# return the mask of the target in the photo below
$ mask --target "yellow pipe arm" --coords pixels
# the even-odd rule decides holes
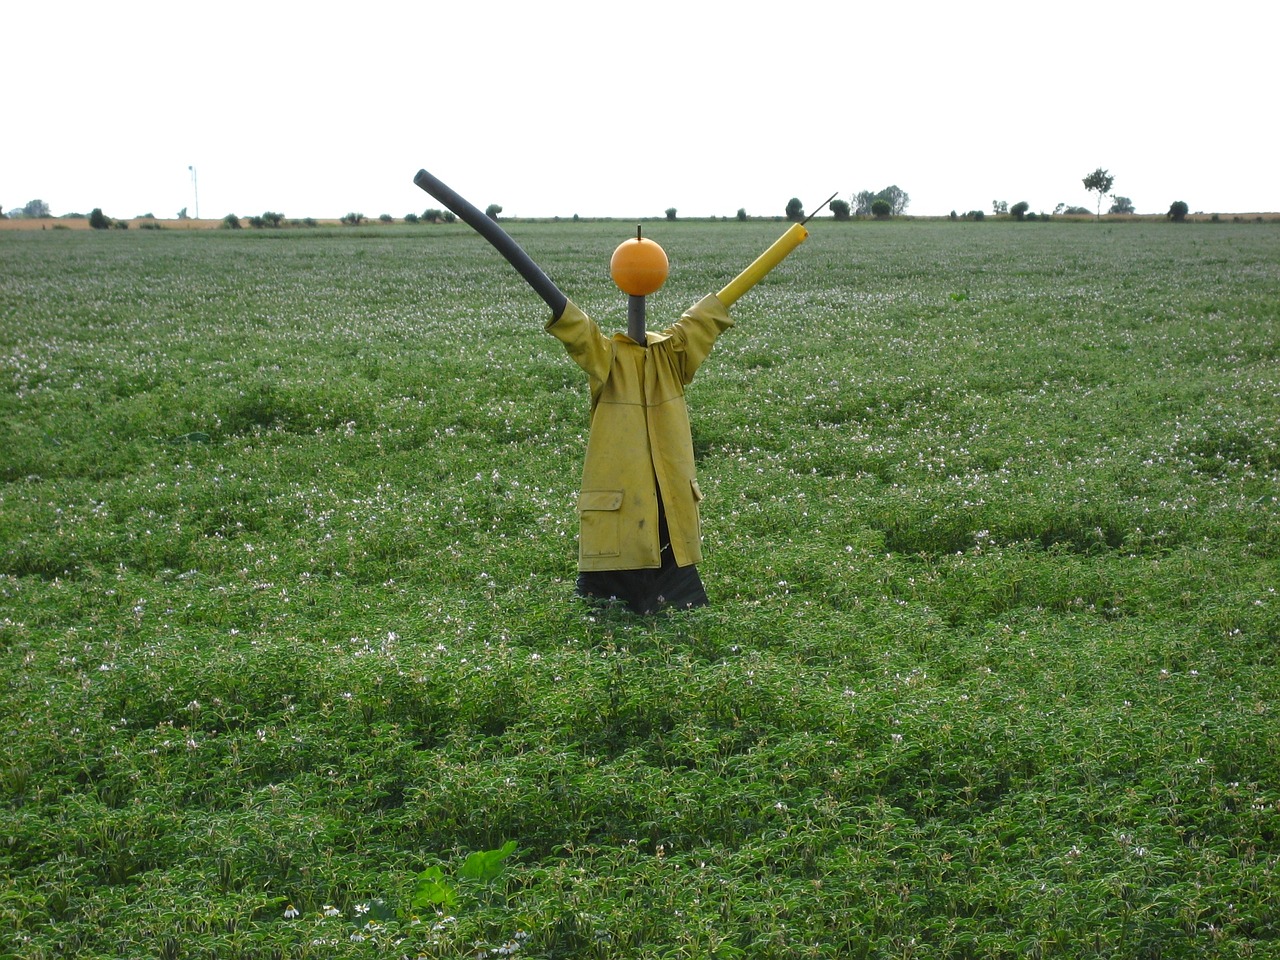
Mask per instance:
[[[741,273],[717,293],[717,297],[726,308],[730,306],[755,285],[808,237],[808,232],[802,224],[798,223],[793,225],[771,246]]]

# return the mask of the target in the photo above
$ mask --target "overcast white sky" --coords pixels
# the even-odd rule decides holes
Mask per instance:
[[[811,208],[836,189],[844,197],[896,183],[912,197],[907,213],[934,216],[1026,200],[1034,211],[1096,203],[1080,181],[1103,166],[1140,213],[1163,213],[1178,199],[1195,211],[1278,211],[1275,43],[1280,31],[1280,5],[1262,0],[1134,2],[842,0],[693,0],[493,2],[478,0],[353,3],[18,0],[0,13],[5,41],[0,60],[0,203],[6,211],[43,198],[56,215],[101,207],[111,217],[172,216],[185,207],[207,218],[277,211],[290,218],[419,213],[436,203],[411,182],[424,166],[480,207],[499,202],[506,216],[658,216],[674,205],[682,216],[782,214],[792,195]]]

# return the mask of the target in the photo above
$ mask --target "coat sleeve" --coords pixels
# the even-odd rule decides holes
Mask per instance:
[[[600,388],[608,378],[611,369],[614,347],[612,341],[602,333],[598,325],[569,300],[559,316],[548,322],[545,329],[563,343],[569,355],[589,376],[593,395],[598,394]]]
[[[663,333],[671,338],[671,346],[680,359],[681,378],[684,384],[689,384],[698,368],[709,354],[715,341],[721,333],[734,325],[726,308],[715,295],[709,294],[687,310],[677,322]]]

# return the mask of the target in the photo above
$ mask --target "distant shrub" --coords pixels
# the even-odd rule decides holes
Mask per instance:
[[[442,218],[443,214],[441,210],[436,208],[427,208],[423,213],[421,219],[426,222],[431,223],[439,222]]]
[[[442,214],[442,218],[445,223],[452,224],[457,220],[456,215],[451,211],[447,210]]]
[[[667,220],[672,221],[677,220],[677,208],[673,207],[666,208],[665,215]]]
[[[1168,213],[1168,218],[1174,222],[1184,222],[1188,214],[1189,210],[1188,204],[1183,201],[1176,201],[1170,205]]]
[[[224,229],[241,229],[242,225],[239,217],[232,212],[223,218],[220,226]]]
[[[302,225],[308,227],[315,227],[318,225],[316,219],[309,217],[303,219]]]
[[[251,227],[257,229],[263,228],[266,224],[265,219],[261,216],[255,216],[248,217],[248,222]]]
[[[383,223],[389,224],[394,222],[394,218],[388,213],[384,213],[379,216],[379,221]]]
[[[1017,221],[1022,221],[1026,216],[1029,209],[1029,204],[1025,201],[1021,201],[1012,205],[1009,210],[1010,215]]]
[[[415,213],[407,213],[404,218],[405,223],[410,224],[417,224],[419,221],[419,216]]]
[[[804,219],[804,210],[801,200],[797,197],[793,197],[787,203],[785,209],[785,215],[788,221],[798,222]]]
[[[92,229],[99,230],[109,229],[112,226],[110,218],[106,217],[101,208],[94,208],[89,215],[89,225]]]
[[[851,219],[852,211],[849,202],[842,199],[835,199],[829,204],[829,208],[837,221],[846,221]]]
[[[365,218],[362,213],[354,212],[349,212],[342,217],[341,221],[344,225],[357,226],[361,224]]]
[[[976,221],[981,221],[985,219],[985,211],[980,209],[974,209],[965,214],[965,219]]]
[[[745,208],[739,208],[736,215],[738,222],[746,222],[748,218]]]
[[[503,209],[501,205],[494,203],[488,206],[485,211],[486,216],[496,221],[501,213]]]
[[[280,227],[285,218],[283,214],[266,210],[261,216],[261,218],[267,226],[274,227]]]
[[[141,230],[161,230],[162,226],[159,222],[153,219],[147,219],[138,224],[138,228]]]
[[[882,199],[876,199],[871,206],[871,212],[876,219],[888,219],[892,210],[892,205],[888,200]]]
[[[953,221],[957,221],[958,217],[956,210],[952,209],[949,215],[949,219]]]

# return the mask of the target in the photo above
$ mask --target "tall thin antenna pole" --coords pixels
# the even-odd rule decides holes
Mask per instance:
[[[195,219],[199,220],[198,182],[197,171],[193,164],[188,166],[191,173],[193,187],[195,214]]]

